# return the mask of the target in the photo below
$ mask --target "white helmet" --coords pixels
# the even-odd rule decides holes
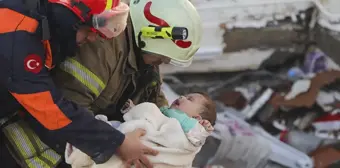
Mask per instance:
[[[188,66],[192,63],[193,55],[196,53],[200,46],[202,31],[201,19],[194,6],[187,0],[130,0],[130,14],[134,30],[136,45],[144,51],[159,54],[171,58],[171,64],[184,67]]]

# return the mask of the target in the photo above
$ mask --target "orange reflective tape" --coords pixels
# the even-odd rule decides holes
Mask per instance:
[[[52,69],[53,68],[52,61],[53,60],[51,48],[49,41],[50,40],[44,40],[43,42],[46,54],[45,52],[46,57],[45,60],[45,65],[48,69]]]
[[[54,102],[50,92],[46,91],[44,92],[28,94],[23,94],[11,93],[24,108],[35,118],[46,128],[49,130],[55,130],[60,129],[66,126],[72,122],[60,109]]]
[[[0,8],[0,18],[1,24],[0,29],[0,33],[7,33],[17,31],[26,31],[32,33],[34,33],[35,32],[37,28],[39,23],[34,19],[29,17],[10,9],[6,8]]]

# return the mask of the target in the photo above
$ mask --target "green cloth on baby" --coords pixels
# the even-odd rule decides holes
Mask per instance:
[[[185,133],[188,133],[191,129],[195,127],[195,126],[198,122],[197,120],[191,117],[190,117],[185,113],[177,109],[172,109],[168,107],[164,106],[165,107],[161,107],[160,110],[164,115],[170,118],[174,118],[179,121],[180,124]]]

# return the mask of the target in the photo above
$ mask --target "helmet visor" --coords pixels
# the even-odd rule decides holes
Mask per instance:
[[[120,2],[119,5],[113,8],[108,10],[104,10],[102,13],[93,15],[93,21],[92,19],[93,26],[96,30],[107,38],[112,38],[117,36],[122,32],[123,32],[126,27],[129,10],[129,8],[127,4]]]

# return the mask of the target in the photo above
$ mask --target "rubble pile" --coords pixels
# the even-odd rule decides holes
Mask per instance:
[[[277,66],[276,70],[268,71],[265,66],[260,70],[240,73],[226,79],[221,79],[214,82],[210,81],[205,84],[192,84],[190,88],[185,88],[188,84],[172,85],[175,91],[182,94],[191,91],[194,86],[209,93],[216,101],[218,105],[218,117],[213,136],[209,138],[194,162],[194,166],[200,167],[216,165],[231,168],[249,168],[280,167],[313,168],[340,167],[340,72],[339,67],[329,64],[329,58],[318,48],[311,46],[302,59],[297,57],[295,64]]]

